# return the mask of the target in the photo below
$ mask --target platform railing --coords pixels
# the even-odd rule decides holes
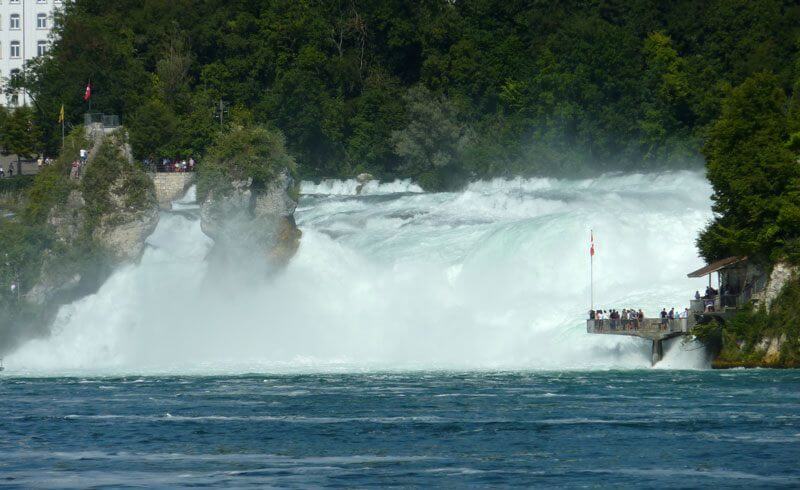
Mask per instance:
[[[597,320],[587,319],[587,333],[605,333],[648,332],[683,333],[688,332],[689,323],[688,318],[679,318],[663,320],[659,318],[646,318],[642,320],[634,319],[619,319],[615,320],[609,319]]]

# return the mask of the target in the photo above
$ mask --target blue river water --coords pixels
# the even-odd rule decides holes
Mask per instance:
[[[362,487],[394,485],[404,487],[618,487],[731,488],[800,487],[800,372],[767,370],[699,371],[630,370],[616,371],[313,374],[66,378],[0,377],[0,487],[33,488],[232,486],[236,487]]]

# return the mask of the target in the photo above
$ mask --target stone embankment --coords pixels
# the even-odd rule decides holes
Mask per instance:
[[[159,206],[162,210],[170,210],[172,207],[172,202],[182,197],[190,186],[194,183],[195,178],[195,174],[190,172],[180,173],[148,173],[148,175],[154,183],[156,196]]]

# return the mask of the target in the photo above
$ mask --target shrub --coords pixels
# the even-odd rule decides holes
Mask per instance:
[[[228,130],[219,133],[198,170],[197,185],[198,199],[203,200],[210,192],[226,194],[231,191],[231,182],[252,179],[254,189],[263,188],[286,168],[295,176],[296,170],[295,160],[287,152],[283,135],[280,131],[268,129],[261,126],[249,126],[235,125]]]

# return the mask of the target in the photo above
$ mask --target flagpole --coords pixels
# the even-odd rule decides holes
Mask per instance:
[[[590,260],[590,303],[591,301],[590,309],[594,311],[594,304],[593,281],[593,259],[594,255],[593,234],[593,230],[590,230],[591,241]]]

